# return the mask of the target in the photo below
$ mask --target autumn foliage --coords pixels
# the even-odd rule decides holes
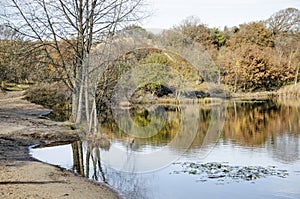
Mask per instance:
[[[285,85],[298,82],[300,62],[300,11],[294,8],[288,8],[273,14],[270,18],[263,21],[253,22],[230,28],[225,27],[223,31],[215,28],[210,28],[194,18],[190,18],[184,21],[182,25],[174,28],[183,34],[188,38],[199,44],[210,54],[219,70],[222,82],[231,87],[232,92],[241,92],[264,91],[276,90]]]
[[[300,61],[300,10],[293,8],[287,8],[274,13],[270,18],[263,21],[253,22],[229,28],[225,26],[223,30],[216,28],[210,28],[195,17],[189,18],[179,25],[158,35],[151,35],[151,39],[163,40],[164,44],[168,46],[184,45],[185,43],[193,41],[202,46],[205,51],[209,53],[215,64],[213,67],[218,68],[220,82],[228,86],[232,92],[241,92],[264,91],[276,90],[285,85],[297,83],[299,79]],[[62,54],[57,54],[55,50],[51,50],[53,45],[50,40],[46,48],[50,54],[46,56],[42,49],[38,48],[39,44],[34,42],[23,41],[22,38],[17,38],[14,32],[8,30],[0,32],[0,73],[1,81],[15,82],[30,81],[49,81],[67,79],[74,71],[65,67],[72,66],[76,60],[76,49],[72,49],[72,40],[58,42]],[[179,61],[175,63],[171,62],[162,52],[145,52],[144,62],[164,64],[171,65],[180,71],[184,77],[191,78],[192,81],[196,81],[194,76],[195,72],[187,68],[179,69],[187,64]],[[59,58],[64,55],[64,59]],[[62,59],[66,63],[61,63]]]

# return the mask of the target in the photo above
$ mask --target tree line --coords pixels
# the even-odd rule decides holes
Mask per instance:
[[[175,45],[183,40],[190,39],[198,43],[209,53],[220,73],[221,82],[229,86],[233,92],[244,92],[272,90],[276,90],[285,85],[298,82],[299,78],[300,56],[300,11],[295,8],[286,8],[275,13],[266,20],[252,22],[229,28],[225,27],[221,30],[217,28],[210,28],[206,25],[200,22],[200,19],[196,17],[190,17],[181,24],[169,30],[164,31],[161,35],[164,39],[165,45]],[[184,36],[179,36],[178,32]]]
[[[242,91],[248,91],[275,90],[285,85],[298,82],[300,63],[300,10],[293,8],[288,8],[275,13],[267,20],[242,24],[237,27],[225,28],[221,30],[217,28],[210,28],[195,17],[191,17],[187,19],[181,24],[156,36],[156,39],[163,36],[165,45],[174,45],[178,40],[189,39],[199,43],[210,55],[219,69],[220,73],[220,77],[223,83],[230,86],[233,92]],[[83,55],[78,55],[81,51],[78,46],[80,39],[58,39],[58,43],[53,44],[53,41],[36,41],[26,40],[26,37],[16,30],[2,23],[0,30],[0,73],[1,81],[13,82],[17,83],[28,82],[51,81],[55,80],[68,79],[72,69],[66,69],[67,66],[74,64],[80,64]],[[72,82],[65,82],[70,88],[74,87]],[[124,28],[127,29],[139,28],[135,25]],[[38,47],[39,45],[45,48],[42,52]],[[89,53],[91,47],[84,46]],[[178,37],[178,32],[182,33],[183,37]]]
[[[300,63],[300,10],[293,8],[288,8],[274,13],[269,19],[249,23],[230,28],[226,27],[222,30],[215,28],[210,28],[195,17],[188,18],[181,24],[158,35],[154,35],[133,24],[144,17],[144,0],[113,0],[109,1],[89,0],[35,0],[31,2],[15,0],[8,0],[1,5],[2,9],[0,25],[0,76],[1,82],[30,83],[50,81],[61,81],[71,91],[72,107],[72,120],[77,123],[87,120],[89,132],[97,130],[96,92],[99,80],[98,73],[109,70],[110,46],[114,35],[120,30],[137,29],[143,34],[147,33],[149,39],[161,40],[164,46],[184,45],[184,43],[192,41],[201,45],[203,49],[207,51],[215,63],[214,67],[218,69],[218,74],[211,74],[219,77],[219,82],[229,86],[232,92],[245,92],[271,90],[275,90],[285,85],[298,82]],[[89,59],[97,46],[97,66]]]

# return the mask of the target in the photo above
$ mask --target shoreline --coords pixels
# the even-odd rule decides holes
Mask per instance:
[[[102,198],[107,199],[122,198],[120,194],[115,189],[104,183],[96,182],[80,176],[74,172],[52,165],[37,160],[30,156],[29,151],[29,147],[35,145],[47,145],[60,142],[72,142],[80,139],[79,133],[71,129],[72,123],[66,122],[57,122],[38,117],[51,110],[40,105],[34,104],[24,100],[23,91],[15,91],[4,93],[0,92],[0,192],[0,198]],[[258,93],[244,93],[232,95],[230,99],[270,99],[279,97],[277,92],[260,92]],[[219,103],[221,99],[215,98],[200,98],[202,99],[184,101],[184,103],[191,103],[200,102],[204,104]],[[177,101],[173,99],[161,99],[160,102],[170,104]],[[125,107],[129,107],[127,103]]]
[[[73,130],[67,128],[70,123],[64,122],[56,122],[39,118],[38,116],[50,110],[41,106],[29,102],[23,99],[23,92],[19,91],[3,93],[0,90],[0,183],[0,198],[84,198],[117,199],[121,198],[120,194],[113,188],[103,183],[93,181],[80,176],[73,172],[62,168],[39,161],[30,156],[29,151],[29,147],[34,145],[47,144],[60,141],[67,141],[78,140],[80,136]]]
[[[175,98],[158,98],[147,101],[148,100],[142,101],[144,100],[133,100],[129,102],[127,102],[123,101],[119,103],[119,107],[125,109],[131,108],[132,106],[147,105],[151,104],[158,105],[175,105],[202,104],[210,104],[208,105],[215,104],[220,104],[224,102],[224,101],[233,100],[258,100],[275,99],[283,97],[278,93],[269,91],[271,92],[266,92],[244,93],[232,93],[230,97],[223,98],[221,97],[214,97],[192,98],[183,98],[179,99]]]

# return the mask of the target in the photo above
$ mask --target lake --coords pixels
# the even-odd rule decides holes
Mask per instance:
[[[230,100],[192,104],[180,104],[176,106],[156,105],[141,105],[125,109],[112,109],[102,118],[100,123],[102,136],[65,145],[30,149],[31,155],[39,160],[64,167],[96,181],[104,182],[116,189],[124,198],[133,199],[177,199],[220,198],[224,199],[239,198],[273,198],[300,198],[300,103],[296,100],[263,100],[259,101],[247,100]]]

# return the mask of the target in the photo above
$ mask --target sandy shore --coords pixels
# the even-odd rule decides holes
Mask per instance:
[[[2,93],[0,90],[0,198],[54,198],[100,198],[107,199],[120,198],[117,192],[104,184],[93,182],[85,178],[77,176],[71,172],[57,167],[40,162],[32,158],[28,153],[28,147],[35,144],[44,144],[56,141],[69,140],[75,140],[79,138],[72,130],[68,130],[65,123],[60,123],[38,118],[37,116],[48,111],[50,111],[41,106],[34,104],[22,99],[22,92],[14,92]]]

